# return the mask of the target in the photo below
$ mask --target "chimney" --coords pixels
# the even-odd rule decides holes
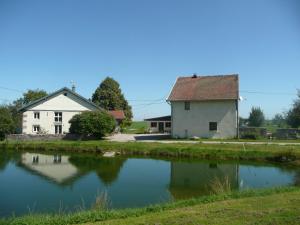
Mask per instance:
[[[76,92],[76,89],[75,82],[71,81],[72,85],[71,90],[74,92]]]

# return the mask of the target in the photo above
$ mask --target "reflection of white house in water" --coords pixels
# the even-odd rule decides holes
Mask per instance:
[[[217,164],[200,163],[196,162],[195,163],[189,162],[171,162],[171,178],[169,190],[174,198],[177,199],[197,196],[209,194],[211,190],[210,186],[214,179],[218,179],[223,182],[226,176],[228,178],[231,188],[235,189],[238,188],[239,178],[239,172],[238,165],[234,164],[225,164],[221,165]]]
[[[34,153],[24,153],[21,157],[21,165],[28,169],[52,180],[58,183],[62,183],[66,182],[76,176],[78,176],[79,172],[78,169],[69,162],[69,156],[53,155],[49,155]]]

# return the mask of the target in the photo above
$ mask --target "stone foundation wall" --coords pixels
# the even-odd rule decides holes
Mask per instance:
[[[60,135],[44,134],[33,134],[35,135],[29,134],[11,134],[6,136],[6,140],[11,141],[48,141],[67,140],[93,140],[98,139],[92,136],[85,136],[77,134],[64,134]]]

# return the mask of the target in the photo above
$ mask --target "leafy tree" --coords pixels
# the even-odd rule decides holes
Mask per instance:
[[[15,124],[12,117],[11,113],[8,108],[9,107],[4,106],[0,106],[0,140],[2,140],[4,139],[6,134],[10,134],[14,132],[15,128]]]
[[[79,114],[75,115],[69,122],[71,124],[70,129],[70,133],[80,134],[88,136],[92,135],[98,138],[101,138],[107,134],[108,134],[114,131],[116,123],[113,117],[107,113],[103,111],[89,111]]]
[[[28,90],[27,92],[23,93],[23,97],[20,98],[16,100],[10,105],[8,107],[12,115],[15,125],[15,131],[16,133],[20,133],[21,132],[22,124],[22,116],[19,112],[18,110],[23,106],[32,102],[48,95],[46,91],[39,89],[35,89],[37,90]]]
[[[263,125],[265,120],[265,117],[263,112],[260,107],[252,107],[248,120],[248,126],[253,127],[259,127]]]
[[[300,90],[298,90],[298,99],[295,100],[292,107],[287,113],[287,121],[288,125],[289,125],[294,128],[298,128],[300,125]]]
[[[23,93],[23,97],[19,99],[14,102],[15,105],[19,105],[20,106],[28,104],[32,102],[48,95],[46,91],[40,89],[36,89],[34,90],[28,90],[27,92]]]
[[[131,121],[132,117],[132,111],[131,107],[128,103],[121,91],[119,83],[112,78],[110,77],[106,77],[101,83],[92,96],[92,102],[107,110],[123,110],[127,120]]]
[[[284,115],[279,113],[277,113],[272,120],[272,124],[276,125],[278,127],[285,127],[286,125],[286,120]]]

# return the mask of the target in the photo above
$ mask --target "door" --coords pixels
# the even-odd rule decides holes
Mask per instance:
[[[159,122],[159,132],[162,133],[164,132],[164,122]]]
[[[62,125],[55,125],[55,134],[62,134]]]

